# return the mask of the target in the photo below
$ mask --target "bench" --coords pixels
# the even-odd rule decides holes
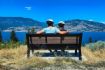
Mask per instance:
[[[30,51],[31,49],[33,53],[34,50],[42,50],[40,49],[46,50],[50,50],[48,49],[56,50],[54,49],[59,50],[63,49],[66,50],[75,50],[75,56],[77,53],[77,49],[79,52],[79,60],[83,60],[82,59],[81,55],[82,57],[81,50],[82,37],[82,33],[70,33],[62,35],[63,34],[36,34],[28,33],[26,34],[27,44],[27,57],[30,57]],[[45,46],[47,47],[44,47]]]

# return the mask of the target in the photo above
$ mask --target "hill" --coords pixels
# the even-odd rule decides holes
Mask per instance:
[[[25,30],[29,29],[33,27],[37,29],[36,30],[42,29],[42,28],[47,26],[46,23],[31,19],[31,18],[16,17],[0,17],[0,30],[12,30],[10,29],[19,30],[17,31]],[[85,32],[83,31],[88,32],[105,32],[105,24],[98,22],[85,20],[75,19],[73,20],[66,20],[65,23],[65,28],[70,31],[71,31],[75,32],[73,31],[78,32]]]
[[[21,27],[19,28],[23,27],[23,29],[29,27],[33,26],[37,27],[42,25],[43,23],[32,19],[30,18],[16,17],[0,17],[0,28],[1,30],[5,30],[17,27]]]
[[[75,19],[73,20],[69,20],[65,21],[65,28],[69,30],[69,31],[73,31],[84,32],[84,31],[91,32],[104,32],[105,30],[105,24],[98,22],[85,20]]]

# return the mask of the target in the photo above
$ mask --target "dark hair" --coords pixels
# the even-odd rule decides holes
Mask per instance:
[[[47,25],[49,26],[53,26],[53,23],[55,23],[51,21],[47,21]]]
[[[60,27],[64,27],[64,24],[59,23],[58,26]]]

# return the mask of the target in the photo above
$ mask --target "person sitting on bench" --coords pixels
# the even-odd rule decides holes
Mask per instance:
[[[59,21],[61,22],[58,22],[58,27],[60,30],[61,31],[67,31],[64,27],[65,23],[63,21]]]
[[[58,27],[60,31],[67,31],[64,27],[65,23],[63,21],[59,21],[58,23]],[[66,51],[62,48],[61,51],[64,52]]]

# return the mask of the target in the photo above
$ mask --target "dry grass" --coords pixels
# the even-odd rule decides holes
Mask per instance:
[[[49,60],[41,58],[42,57],[35,57],[35,56],[31,58],[27,59],[26,57],[27,47],[23,45],[23,46],[21,45],[20,47],[7,49],[5,48],[0,50],[0,65],[8,65],[14,67],[18,69],[19,68],[26,67],[24,68],[29,67],[36,67],[40,68],[45,67],[52,65],[56,65],[56,66],[69,64],[68,65],[76,64],[78,63],[74,60],[72,60],[68,58],[58,58],[60,57],[53,59],[49,59]],[[95,64],[102,61],[105,61],[105,47],[104,49],[96,50],[98,51],[93,51],[87,47],[82,47],[82,53],[87,59],[87,61],[83,61],[83,64],[88,64],[92,65],[90,64]]]
[[[83,56],[84,54],[87,59],[88,60],[83,63],[89,64],[93,64],[103,61],[105,61],[105,48],[103,49],[98,50],[93,52],[92,50],[86,47],[82,47],[82,50]]]
[[[21,46],[17,48],[15,48],[11,49],[13,48],[8,49],[4,48],[6,49],[1,49],[0,52],[0,65],[4,65],[9,66],[7,65],[14,67],[18,69],[18,68],[27,67],[36,67],[40,68],[52,65],[59,65],[57,66],[67,64],[71,64],[75,63],[75,61],[68,58],[64,59],[66,58],[59,58],[59,57],[55,59],[44,59],[40,57],[36,57],[34,56],[28,59],[26,57],[26,53],[27,49],[26,46]]]
[[[0,65],[5,65],[3,66],[7,65],[11,65],[9,66],[16,65],[18,61],[24,59],[24,58],[26,54],[26,47],[25,46],[21,46],[17,48],[15,48],[11,49],[13,48],[8,49],[4,48],[6,49],[1,49],[0,52]]]
[[[18,59],[22,57],[26,54],[26,48],[27,50],[26,46],[21,46],[17,48],[12,48],[8,49],[4,48],[6,49],[1,49],[0,52],[0,57],[3,58],[12,59],[10,58],[17,59]]]

